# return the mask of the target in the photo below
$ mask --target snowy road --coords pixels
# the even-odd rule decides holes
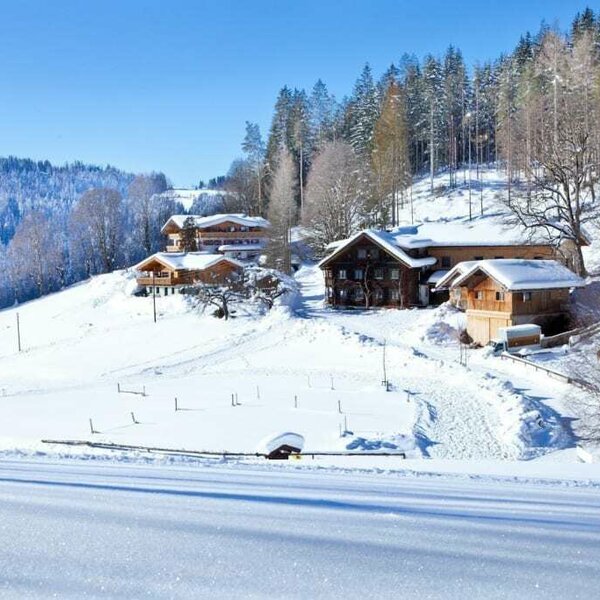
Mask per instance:
[[[395,475],[295,471],[237,466],[182,467],[25,460],[0,460],[0,598],[60,597],[269,598],[367,597],[438,598],[593,598],[600,586],[600,498],[599,489],[444,477],[403,477]]]

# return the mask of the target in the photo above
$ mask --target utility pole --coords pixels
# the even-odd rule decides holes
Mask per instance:
[[[156,311],[156,297],[155,276],[155,272],[153,269],[152,274],[152,286],[153,308],[153,318],[155,324],[157,322]]]
[[[469,220],[472,220],[472,195],[471,172],[471,158],[472,160],[471,151],[471,137],[472,133],[471,128],[472,121],[471,117],[471,113],[468,113],[468,150],[468,179],[469,201]]]
[[[22,351],[21,341],[20,328],[20,321],[19,314],[17,311],[16,316],[17,337],[18,347],[18,352]]]

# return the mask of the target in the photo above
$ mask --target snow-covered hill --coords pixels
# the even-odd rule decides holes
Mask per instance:
[[[307,450],[376,449],[403,451],[415,459],[508,460],[542,458],[575,462],[574,437],[563,400],[571,391],[568,385],[553,381],[549,388],[547,377],[489,356],[485,350],[470,352],[467,366],[461,365],[456,335],[464,315],[444,306],[437,309],[397,311],[339,312],[324,309],[322,275],[315,266],[305,266],[296,274],[301,293],[263,317],[243,312],[227,323],[199,313],[181,295],[157,299],[159,322],[152,323],[152,299],[133,297],[133,275],[124,271],[98,277],[64,291],[0,313],[0,448],[6,451],[62,452],[64,448],[43,445],[41,439],[73,439],[200,450],[254,451],[265,435],[292,430],[305,436]],[[438,197],[439,206],[426,198],[423,182],[415,191],[414,211],[423,218],[464,220],[465,199],[460,190]],[[361,457],[357,459],[327,459],[331,463],[355,466],[402,467],[402,459]],[[382,387],[384,341],[390,392]],[[16,316],[19,312],[23,352],[17,352]],[[490,210],[477,226],[497,227]],[[146,396],[118,393],[117,387],[127,391],[146,391]],[[494,185],[489,185],[485,197],[493,204]],[[89,418],[99,433],[90,433]],[[240,405],[232,407],[232,395]]]

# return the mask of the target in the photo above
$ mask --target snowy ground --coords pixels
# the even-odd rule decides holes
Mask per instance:
[[[132,297],[133,274],[121,272],[99,277],[21,307],[0,312],[0,451],[74,453],[79,450],[43,445],[41,439],[74,439],[200,450],[253,452],[265,435],[290,430],[305,435],[307,451],[394,447],[416,459],[453,459],[472,469],[475,461],[537,459],[573,464],[576,460],[572,415],[567,401],[571,387],[488,355],[485,351],[470,352],[468,366],[460,365],[456,332],[464,316],[447,308],[399,311],[333,311],[323,308],[323,280],[317,268],[306,266],[296,275],[301,290],[290,306],[279,306],[264,317],[244,313],[226,323],[193,311],[180,296],[157,298],[159,321],[152,323],[152,299]],[[414,212],[421,219],[427,214],[458,222],[465,219],[465,189],[447,192],[435,197],[435,212],[424,182],[415,187]],[[497,224],[493,210],[500,187],[488,172],[484,218],[475,221],[474,228]],[[328,462],[353,467],[401,468],[400,458],[356,458]],[[381,387],[384,339],[391,392]],[[16,352],[16,312],[20,317],[23,352]],[[124,390],[146,391],[146,396],[116,393],[118,383]],[[90,434],[89,418],[99,433]],[[231,406],[232,393],[241,405]],[[353,432],[340,438],[343,429]],[[173,410],[176,396],[180,410]]]
[[[86,464],[62,461],[0,460],[0,598],[145,598],[337,598],[341,597],[459,599],[469,598],[588,599],[596,597],[600,579],[600,499],[599,488],[441,477],[282,471],[278,469],[217,466],[178,467]]]
[[[305,436],[308,450],[340,450],[350,444],[367,447],[384,440],[415,457],[466,459],[514,459],[531,458],[574,446],[567,422],[561,418],[560,398],[569,387],[555,382],[549,394],[546,379],[478,352],[471,355],[469,367],[460,366],[455,331],[463,315],[444,307],[434,310],[336,312],[322,307],[322,277],[315,267],[304,267],[297,276],[301,292],[292,310],[282,305],[263,318],[241,315],[228,323],[193,312],[181,297],[160,298],[158,324],[151,320],[151,299],[130,296],[132,279],[121,272],[99,278],[19,308],[24,353],[15,352],[16,309],[0,312],[0,364],[3,396],[0,403],[0,446],[5,450],[50,451],[41,439],[89,439],[119,443],[203,450],[254,451],[261,438],[273,432],[295,431]],[[381,385],[384,338],[386,342],[387,371],[394,390],[386,393]],[[147,397],[117,393],[117,384],[128,390],[146,390]],[[380,458],[381,466],[397,463],[396,459]],[[231,394],[236,394],[241,406],[231,407]],[[89,418],[100,434],[89,434]],[[340,428],[354,432],[341,439]],[[182,410],[174,412],[174,397]]]

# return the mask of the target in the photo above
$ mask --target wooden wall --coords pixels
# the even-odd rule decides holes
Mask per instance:
[[[353,245],[329,262],[324,270],[326,289],[326,301],[335,306],[348,306],[365,307],[365,298],[353,299],[354,290],[361,289],[364,284],[364,280],[355,278],[355,269],[361,269],[368,272],[367,284],[372,293],[369,306],[408,307],[418,305],[418,284],[419,270],[411,269],[376,244],[366,236],[360,236]],[[400,280],[391,279],[390,273],[391,269],[400,269]],[[383,269],[383,279],[374,279],[374,271],[379,268]],[[346,269],[347,279],[339,279],[339,269]],[[367,253],[366,258],[358,258],[358,249],[364,249]],[[399,300],[391,300],[392,290],[398,290]],[[377,300],[375,290],[381,290],[382,298]]]
[[[439,259],[434,269],[450,268],[461,262],[474,260],[478,257],[483,257],[483,259],[508,258],[516,258],[533,259],[537,258],[550,259],[558,259],[557,253],[553,247],[546,245],[523,245],[519,246],[465,246],[455,247],[451,246],[429,247],[429,255]],[[442,266],[442,257],[450,257],[450,267]]]

